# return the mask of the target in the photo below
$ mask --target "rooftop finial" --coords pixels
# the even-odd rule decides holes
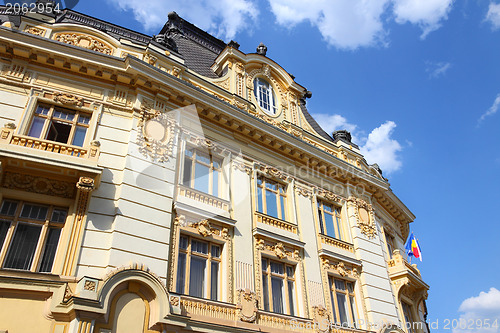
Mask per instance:
[[[257,50],[256,48],[257,54],[261,55],[266,56],[267,51],[267,47],[261,42],[257,48]]]

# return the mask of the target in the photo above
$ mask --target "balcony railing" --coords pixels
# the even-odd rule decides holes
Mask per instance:
[[[37,138],[15,134],[14,133],[14,128],[5,127],[0,130],[0,143],[10,144],[23,147],[44,151],[55,153],[57,154],[93,160],[97,160],[99,156],[99,144],[92,144],[88,149],[80,147]]]
[[[181,185],[178,187],[179,195],[183,196],[202,203],[227,211],[229,210],[229,201],[225,200],[203,192],[190,188]]]
[[[352,244],[336,239],[326,235],[320,234],[321,242],[324,244],[333,246],[342,249],[346,250],[350,252],[354,252],[354,248]]]
[[[206,321],[212,323],[217,322],[229,326],[240,326],[243,324],[240,319],[239,314],[240,310],[237,305],[182,295],[180,298],[180,303],[181,315],[187,316],[199,321]],[[270,332],[277,331],[317,333],[319,323],[315,323],[310,319],[297,317],[264,311],[258,310],[254,321],[245,323],[248,327],[257,331],[265,331]],[[339,333],[368,333],[364,330],[336,327],[332,327],[328,332]]]
[[[291,223],[281,220],[259,212],[255,212],[256,221],[262,223],[281,229],[292,233],[297,234],[297,226]]]
[[[421,275],[419,270],[417,269],[416,264],[409,264],[406,259],[402,256],[399,250],[394,250],[392,258],[388,261],[389,272],[392,273],[400,271],[407,270],[411,272],[417,276],[417,277],[421,278]]]

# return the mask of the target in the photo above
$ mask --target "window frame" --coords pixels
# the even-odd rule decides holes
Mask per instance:
[[[317,219],[320,234],[324,236],[330,237],[338,240],[346,242],[347,240],[347,232],[344,225],[344,220],[342,216],[343,207],[339,205],[317,197],[316,203]],[[332,216],[333,226],[335,235],[333,236],[328,234],[328,230],[325,217],[325,214],[328,214]],[[332,213],[328,212],[325,213],[324,205],[332,207]]]
[[[218,198],[223,200],[223,175],[224,171],[223,162],[223,158],[215,154],[211,151],[205,152],[198,148],[190,146],[185,146],[182,163],[183,166],[181,176],[181,184],[186,187]],[[208,186],[208,192],[196,188],[196,164],[198,163],[203,166],[208,167],[209,171],[208,175],[209,179]],[[218,193],[214,195],[214,171],[218,171]],[[210,161],[208,164],[202,161],[197,160],[196,158],[200,153],[209,156]],[[191,165],[189,173],[189,180],[186,179],[187,165],[186,160],[189,159]],[[192,152],[191,156],[187,155],[188,151]],[[214,163],[218,163],[218,167],[214,167]]]
[[[288,184],[277,181],[262,174],[257,174],[256,179],[256,191],[255,195],[256,199],[256,211],[263,214],[267,215],[273,218],[278,219],[285,221],[289,219]],[[271,215],[268,210],[267,203],[267,197],[266,192],[272,193],[276,198],[276,204],[277,216]],[[268,183],[276,184],[276,190],[271,189],[267,187]],[[259,182],[262,178],[262,181],[259,185]],[[260,191],[260,197],[258,196]]]
[[[35,102],[27,120],[25,128],[22,132],[25,135],[29,137],[52,142],[62,145],[72,146],[81,148],[87,146],[91,135],[93,111],[91,110],[80,108],[69,108],[65,105],[59,105],[40,99]],[[66,142],[57,141],[48,139],[51,128],[54,122],[67,124],[71,126]],[[85,134],[81,145],[74,144],[74,141],[77,128],[85,128]],[[38,136],[30,135],[35,121],[35,119],[43,119],[43,123]],[[56,111],[68,112],[75,115],[71,121],[63,118],[59,118],[55,115]],[[81,122],[80,119],[84,115],[87,122]],[[47,113],[40,113],[37,111],[47,109]]]
[[[263,301],[262,307],[264,311],[293,316],[297,316],[298,308],[297,287],[297,264],[279,260],[265,256],[261,256],[261,271],[260,273],[262,285],[261,292],[261,296]],[[275,311],[273,302],[272,277],[282,279],[282,288],[281,295],[283,299],[283,312]],[[271,267],[271,263],[278,264],[283,266],[283,274],[272,272]],[[293,294],[290,298],[289,283],[293,283]],[[267,283],[267,296],[266,293],[266,289],[264,286],[264,279]],[[289,274],[288,268],[293,269],[293,274]],[[266,270],[263,269],[264,262],[266,262]],[[291,300],[293,303],[289,304]]]
[[[393,257],[393,251],[398,248],[394,246],[396,246],[396,241],[395,237],[384,229],[384,235],[385,241],[387,248],[389,259],[392,259]]]
[[[193,297],[198,297],[214,301],[221,301],[223,292],[222,289],[222,275],[224,263],[223,254],[225,244],[211,240],[205,240],[187,233],[180,233],[177,248],[177,255],[175,275],[175,282],[174,289],[176,293],[186,295]],[[190,295],[191,271],[191,265],[192,257],[203,258],[206,263],[205,267],[204,286],[203,295],[201,296]],[[212,268],[212,263],[218,263],[218,270],[217,293],[216,299],[212,299],[212,276],[211,272]],[[194,240],[201,243],[207,243],[207,254],[200,253],[192,250],[192,241]],[[184,281],[180,281],[179,277],[180,271],[180,255],[185,254],[184,265]],[[214,257],[212,253],[212,246],[215,246],[219,248],[219,257]],[[183,237],[187,238],[187,246],[185,250],[181,246],[182,239]]]
[[[42,203],[12,198],[2,198],[0,205],[0,212],[5,202],[16,202],[17,206],[14,215],[0,214],[0,221],[9,223],[5,234],[0,245],[0,267],[3,269],[13,270],[34,272],[46,274],[55,274],[55,266],[58,254],[61,250],[61,243],[65,226],[69,223],[70,211],[70,207],[63,205]],[[40,230],[37,237],[37,242],[32,255],[31,261],[28,268],[6,267],[9,256],[12,250],[12,246],[15,241],[20,225],[33,226],[39,226]],[[47,242],[50,236],[50,230],[59,230],[59,234],[57,240],[57,244],[51,255],[51,261],[50,270],[42,270],[41,266],[44,260],[47,249]],[[21,216],[21,215],[26,204],[47,208],[44,220]],[[57,209],[65,211],[64,221],[53,221],[53,212]]]
[[[259,107],[267,114],[271,116],[278,116],[278,104],[277,97],[274,91],[273,85],[267,80],[261,77],[255,77],[253,80],[254,87],[253,92],[254,97],[256,100]],[[264,96],[266,100],[263,99]]]
[[[357,328],[356,323],[359,317],[359,312],[357,303],[356,298],[356,281],[351,280],[343,278],[333,274],[328,274],[328,285],[333,315],[332,322],[338,325],[342,325],[342,327],[346,327],[345,324],[340,322],[340,312],[338,308],[338,294],[343,294],[345,298],[345,306],[347,307],[347,311],[346,315],[348,316],[347,327],[353,328]],[[335,281],[342,281],[344,284],[344,290],[337,290],[335,283]],[[352,291],[349,291],[348,284],[352,284]],[[354,308],[352,302],[352,301],[354,301]]]

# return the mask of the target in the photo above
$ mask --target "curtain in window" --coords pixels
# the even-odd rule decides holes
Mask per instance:
[[[9,268],[29,270],[33,261],[35,252],[40,234],[41,230],[41,226],[30,225],[26,224],[18,224],[4,267]]]
[[[281,278],[273,277],[271,279],[272,294],[273,308],[274,312],[283,314],[284,313],[283,306],[283,281]]]
[[[206,260],[202,259],[192,256],[191,259],[190,280],[189,291],[189,295],[197,297],[204,297],[205,283]]]
[[[45,247],[40,266],[39,271],[42,272],[51,272],[54,259],[56,252],[59,239],[60,235],[61,229],[57,228],[50,228],[48,234]]]

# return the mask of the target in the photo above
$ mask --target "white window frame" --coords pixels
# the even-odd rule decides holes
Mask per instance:
[[[257,101],[260,108],[270,115],[275,116],[278,114],[278,110],[276,96],[273,89],[272,84],[266,80],[260,77],[256,77],[253,82],[254,84],[254,96]]]

